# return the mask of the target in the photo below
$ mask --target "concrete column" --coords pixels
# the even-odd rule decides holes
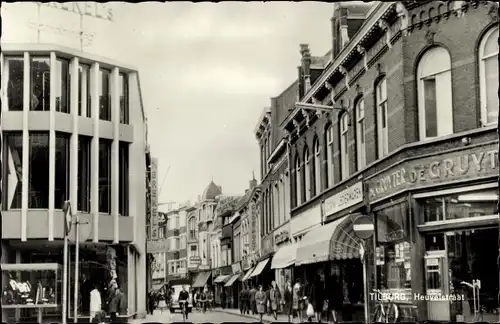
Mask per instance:
[[[129,196],[129,217],[133,217],[133,224],[134,228],[133,235],[133,242],[136,243],[138,239],[142,239],[137,234],[144,231],[142,226],[145,226],[145,221],[138,222],[138,216],[145,220],[149,216],[145,214],[145,210],[139,204],[144,204],[144,200],[138,198],[141,197],[145,197],[145,180],[146,172],[150,171],[144,161],[144,156],[143,143],[135,140],[129,146],[129,170],[128,174],[129,178],[128,184]],[[128,79],[127,84],[129,88],[127,92],[129,105],[133,102],[131,86],[133,80],[136,85],[137,74],[125,74]],[[139,108],[135,109],[129,109],[129,117],[132,125],[132,120],[142,120],[142,116]],[[134,127],[134,133],[137,133],[138,128],[142,126],[146,129],[146,125],[138,125]],[[137,212],[143,210],[144,216]],[[141,152],[141,154],[135,153],[139,151]],[[136,148],[141,147],[140,151]],[[135,134],[133,138],[137,138]]]
[[[49,129],[49,191],[48,195],[49,199],[48,208],[48,240],[51,241],[54,239],[54,220],[55,198],[55,154],[56,144],[55,121],[56,99],[56,88],[57,84],[56,80],[57,76],[56,61],[56,56],[55,52],[50,52],[50,86]]]
[[[137,308],[136,310],[138,318],[146,318],[146,285],[142,284],[139,284],[135,295]],[[146,277],[146,253],[136,254],[136,260],[135,264],[136,270],[136,277],[144,281]]]
[[[78,94],[79,86],[79,59],[76,57],[72,59],[70,66],[70,112],[72,117],[73,131],[71,135],[70,142],[70,187],[69,192],[71,205],[74,211],[78,211],[78,167],[79,163],[78,158],[78,116],[79,92]],[[85,95],[86,91],[82,91],[82,94]],[[85,100],[86,102],[86,96],[84,96]],[[83,110],[81,114],[84,114]],[[86,106],[85,102],[84,108]]]
[[[90,71],[85,68],[83,68],[81,72],[82,74],[82,84],[77,86],[81,87],[81,92],[82,96],[81,101],[81,116],[86,117],[87,117],[87,112],[88,106],[87,108],[88,92],[92,90],[87,88],[87,81],[90,76],[89,73]],[[78,79],[78,67],[77,65],[77,81]],[[78,110],[77,108],[77,112],[78,114]]]
[[[111,118],[113,125],[113,139],[111,147],[111,214],[113,218],[114,228],[114,239],[113,243],[117,244],[119,241],[119,134],[120,116],[119,71],[117,67],[114,67],[111,73],[110,87],[111,89],[110,93],[111,97]]]
[[[1,109],[3,112],[8,111],[7,93],[8,85],[8,76],[7,72],[9,69],[9,63],[4,58],[3,53],[0,53],[0,64],[1,64],[0,68],[1,74],[0,72],[1,82],[1,88],[2,90],[0,96],[1,94]]]
[[[98,242],[99,216],[99,122],[100,124],[99,115],[99,96],[98,89],[100,85],[99,74],[99,63],[96,62],[92,64],[90,75],[90,87],[91,107],[91,111],[93,123],[93,136],[91,142],[91,213],[93,217],[93,242]]]
[[[30,56],[28,52],[24,52],[23,94],[23,128],[22,139],[23,143],[22,154],[22,199],[21,222],[21,241],[26,241],[27,231],[27,214],[28,206],[29,184],[29,134],[28,130],[29,124],[30,96],[31,98],[30,83]]]

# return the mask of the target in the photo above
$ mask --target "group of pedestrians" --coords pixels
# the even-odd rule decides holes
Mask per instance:
[[[298,278],[294,285],[289,280],[285,285],[282,293],[274,280],[271,285],[266,291],[261,284],[256,290],[253,286],[244,286],[240,294],[240,314],[246,314],[259,315],[261,322],[264,314],[272,315],[276,321],[279,311],[288,317],[288,322],[292,322],[293,318],[298,317],[300,323],[307,319],[310,323],[314,318],[316,322],[321,322],[324,314],[336,324],[339,320],[339,316],[342,311],[342,307],[344,298],[342,286],[336,276],[332,276],[327,282],[322,282],[318,275],[313,278],[311,285],[307,283],[303,285]]]
[[[196,309],[200,310],[201,309],[205,313],[208,309],[209,311],[212,309],[213,305],[214,296],[213,292],[210,289],[207,288],[203,289],[196,290],[193,296],[193,302],[196,308]]]

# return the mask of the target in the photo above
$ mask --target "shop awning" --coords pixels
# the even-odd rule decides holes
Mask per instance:
[[[270,259],[271,258],[268,258],[264,260],[259,262],[250,276],[250,278],[260,275],[261,273],[264,269],[268,263]]]
[[[241,280],[241,281],[245,281],[249,279],[252,273],[255,268],[253,267],[249,269],[245,274]]]
[[[297,243],[293,243],[284,246],[278,249],[278,250],[272,258],[271,269],[279,269],[286,268],[294,264],[296,259],[297,249]]]
[[[352,215],[347,215],[336,220],[330,223],[314,229],[307,233],[298,244],[295,265],[301,265],[322,262],[329,260],[342,259],[350,259],[359,257],[359,240],[353,230],[352,226],[353,222]]]
[[[237,274],[232,276],[231,277],[227,282],[226,281],[225,287],[231,287],[237,280],[241,275],[242,274]]]
[[[228,280],[230,279],[231,275],[221,275],[217,277],[214,281],[214,283],[216,283],[220,284],[224,283]]]
[[[210,270],[205,272],[199,272],[192,286],[194,288],[201,288],[205,286],[211,274]]]

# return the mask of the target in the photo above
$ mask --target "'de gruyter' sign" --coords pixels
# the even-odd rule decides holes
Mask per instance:
[[[471,180],[493,176],[498,176],[498,144],[489,144],[491,145],[480,146],[440,155],[412,160],[405,162],[379,175],[367,180],[370,201],[378,200],[404,190],[434,185],[442,183],[444,184],[457,181]]]

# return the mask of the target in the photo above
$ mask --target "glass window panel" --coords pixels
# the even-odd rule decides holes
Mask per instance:
[[[483,54],[483,57],[487,57],[491,55],[497,54],[498,56],[499,48],[498,42],[499,36],[499,31],[498,26],[488,37],[485,43]]]
[[[120,215],[125,216],[129,216],[129,144],[124,142],[120,142],[119,147],[119,207],[119,211]]]
[[[90,68],[88,65],[80,64],[79,67],[79,87],[78,85],[79,96],[78,113],[80,116],[84,116],[91,119],[91,107],[90,84]]]
[[[84,136],[79,136],[78,139],[78,211],[90,212],[90,201],[91,179],[91,138]]]
[[[8,81],[7,82],[7,102],[8,110],[13,111],[23,111],[23,104],[24,100],[23,96],[24,72],[24,59],[21,57],[5,57],[5,63],[4,68],[6,71]]]
[[[57,59],[55,69],[56,70],[55,81],[56,84],[55,89],[56,111],[66,113],[70,113],[70,108],[69,101],[70,93],[69,82],[70,82],[69,75],[69,63],[67,60]]]
[[[28,208],[37,209],[48,209],[49,203],[49,137],[49,133],[43,133],[29,132],[29,179],[28,202]]]
[[[119,95],[120,99],[120,123],[123,124],[129,124],[129,112],[128,91],[128,78],[126,74],[120,72],[119,77],[119,87],[120,91]]]
[[[2,205],[5,210],[10,209],[18,209],[22,208],[21,202],[22,200],[22,157],[22,150],[23,146],[22,133],[4,133],[3,137],[2,166],[2,193],[3,197],[1,201],[5,202]]]
[[[99,212],[109,214],[111,213],[111,140],[99,139]]]
[[[70,156],[69,152],[70,146],[70,135],[62,134],[58,133],[56,134],[55,171],[55,186],[54,205],[56,209],[62,209],[64,201],[69,199],[69,186],[70,164]]]
[[[50,111],[50,59],[45,57],[32,57],[30,64],[31,77],[30,94],[30,110],[37,111]]]
[[[437,115],[436,92],[436,82],[434,78],[431,78],[423,80],[425,101],[424,103],[425,107],[425,119],[426,133],[426,137],[433,137],[437,136]]]
[[[110,71],[103,69],[99,69],[99,76],[100,86],[98,90],[99,92],[99,119],[104,120],[111,121],[111,116],[110,89]]]
[[[486,114],[487,112],[486,121],[488,123],[496,123],[498,120],[499,106],[498,87],[499,89],[498,59],[498,55],[497,55],[484,60],[484,65],[486,77]],[[497,34],[498,37],[498,31]]]

